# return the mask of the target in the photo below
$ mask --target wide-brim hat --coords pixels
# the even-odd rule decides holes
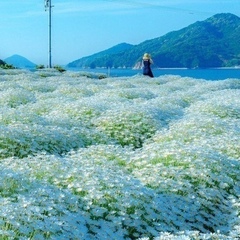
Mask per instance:
[[[150,59],[151,57],[151,55],[147,53],[146,52],[143,56],[143,59],[146,60]]]

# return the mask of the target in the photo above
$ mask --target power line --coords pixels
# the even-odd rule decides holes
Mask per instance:
[[[145,8],[150,7],[150,8],[154,7],[156,9],[160,9],[168,11],[183,12],[185,12],[191,14],[214,14],[214,12],[207,11],[203,11],[190,9],[185,8],[173,7],[165,5],[163,5],[160,3],[153,3],[146,1],[142,1],[136,0],[138,1],[132,0],[101,0],[103,1],[115,3],[118,3],[122,5],[129,5],[134,6],[140,8],[138,7]]]

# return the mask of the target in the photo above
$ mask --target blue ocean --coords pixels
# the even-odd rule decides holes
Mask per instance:
[[[178,75],[182,77],[190,77],[198,79],[215,80],[222,80],[230,78],[235,78],[240,79],[240,69],[238,68],[234,69],[230,68],[232,69],[152,69],[154,76],[157,77],[164,75]],[[72,68],[68,70],[75,71],[91,72],[105,74],[108,76],[112,77],[116,77],[131,76],[142,74],[142,70],[141,69],[137,70],[129,69],[97,69],[86,69],[76,68]]]

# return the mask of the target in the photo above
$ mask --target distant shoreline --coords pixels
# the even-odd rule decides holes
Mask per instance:
[[[240,66],[236,67],[223,67],[207,68],[178,68],[174,67],[170,68],[154,68],[154,67],[151,69],[168,70],[202,70],[219,69],[223,69],[240,70]],[[115,68],[99,67],[93,68],[89,68],[73,67],[69,67],[62,65],[67,69],[74,69],[91,70],[104,69],[108,70],[106,69],[115,70],[141,70],[141,68],[134,68],[128,67],[122,68],[124,67]]]
[[[155,77],[157,77],[165,75],[177,75],[183,77],[189,77],[198,79],[215,80],[213,81],[219,80],[223,80],[229,78],[231,78],[240,79],[240,68],[215,68],[201,69],[173,68],[153,68],[152,70]],[[97,68],[93,69],[87,68],[65,68],[67,69],[65,70],[77,72],[75,71],[94,73],[99,73],[104,74],[109,77],[129,77],[137,75],[142,74],[142,70],[140,69],[124,68]]]

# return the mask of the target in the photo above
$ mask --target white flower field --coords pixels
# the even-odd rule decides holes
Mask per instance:
[[[150,240],[239,239],[240,233],[240,79],[229,79],[218,81],[199,80],[171,75],[166,75],[151,79],[140,75],[125,77],[99,79],[86,77],[77,72],[68,72],[60,73],[54,70],[32,72],[23,70],[0,70],[0,239],[37,239],[72,240],[135,239]]]

